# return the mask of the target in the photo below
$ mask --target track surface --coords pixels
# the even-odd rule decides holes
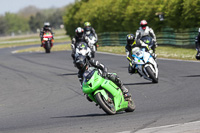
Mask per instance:
[[[107,115],[93,103],[87,101],[81,90],[77,76],[77,69],[73,67],[70,51],[60,52],[53,52],[49,54],[41,53],[29,53],[11,54],[11,51],[21,48],[8,48],[4,49],[0,49],[0,124],[0,133],[81,133],[92,133],[117,132],[130,131],[135,132],[145,128],[196,121],[200,121],[200,69],[200,63],[196,62],[192,62],[165,60],[158,59],[159,69],[159,84],[154,84],[136,75],[129,75],[127,72],[128,63],[125,56],[119,56],[97,53],[96,58],[108,67],[110,72],[116,72],[132,94],[136,105],[136,110],[132,113],[122,113],[112,116]]]

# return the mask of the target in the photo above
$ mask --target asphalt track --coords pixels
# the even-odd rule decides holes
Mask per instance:
[[[196,62],[191,62],[171,60],[166,60],[158,59],[159,69],[159,84],[154,84],[136,75],[128,75],[127,70],[128,62],[125,56],[119,56],[99,53],[95,54],[97,59],[108,67],[110,72],[116,72],[127,87],[132,95],[136,105],[136,110],[132,113],[127,113],[123,112],[110,116],[106,115],[104,111],[100,109],[93,103],[87,101],[81,90],[77,76],[77,69],[73,67],[71,56],[71,51],[57,52],[53,52],[49,54],[41,53],[24,53],[12,54],[11,52],[22,47],[10,48],[0,49],[0,133],[102,133],[133,132],[131,133],[139,132],[143,129],[182,123],[195,122],[200,120],[200,63]]]

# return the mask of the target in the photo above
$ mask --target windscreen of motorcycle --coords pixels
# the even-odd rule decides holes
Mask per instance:
[[[76,52],[80,55],[86,56],[87,54],[87,50],[85,49],[81,49]]]
[[[84,72],[83,77],[83,82],[88,82],[92,77],[96,69],[94,67],[90,67]]]
[[[89,38],[88,41],[89,39],[89,43],[93,45],[96,41],[96,38],[92,35],[91,35],[87,38]]]
[[[91,31],[86,31],[86,35],[90,35]]]
[[[53,37],[51,33],[50,32],[46,32],[45,34],[44,32],[43,38],[52,38]]]
[[[86,43],[84,42],[80,42],[77,47],[76,52],[77,53],[80,55],[82,55],[86,56],[88,52],[88,47]]]
[[[132,51],[133,57],[137,57],[141,58],[143,55],[143,53],[139,47],[136,47],[132,49]]]
[[[152,38],[149,36],[144,36],[140,39],[146,44],[151,45],[152,43]]]

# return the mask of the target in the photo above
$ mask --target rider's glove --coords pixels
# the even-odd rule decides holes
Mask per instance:
[[[133,59],[131,62],[132,66],[134,66],[135,65],[135,61]]]
[[[158,47],[157,42],[155,42],[155,47]]]
[[[107,77],[108,72],[107,69],[105,69],[102,71],[102,75],[103,77]]]
[[[152,54],[153,52],[152,48],[151,50],[150,48],[149,53]]]

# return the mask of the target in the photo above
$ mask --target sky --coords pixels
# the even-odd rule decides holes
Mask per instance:
[[[44,9],[53,7],[57,8],[62,7],[69,4],[74,2],[76,0],[0,0],[0,15],[4,15],[6,13],[4,12],[17,13],[19,10],[31,5],[34,6],[38,7],[36,8]]]

